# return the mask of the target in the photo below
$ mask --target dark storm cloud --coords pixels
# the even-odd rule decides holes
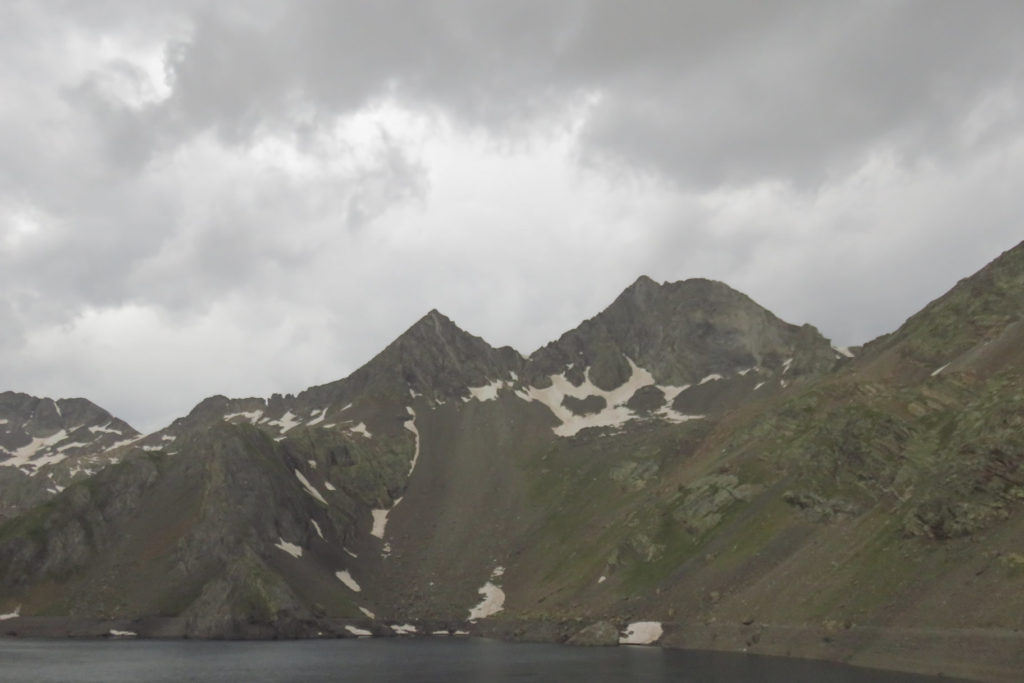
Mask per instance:
[[[978,98],[1002,86],[1020,90],[1024,7],[1018,3],[971,4],[950,2],[786,3],[569,2],[559,3],[455,2],[361,3],[242,4],[245,18],[213,9],[198,15],[194,36],[173,51],[174,95],[167,104],[183,127],[213,127],[228,140],[245,139],[264,126],[288,125],[312,115],[357,108],[371,99],[391,94],[440,106],[465,121],[506,130],[546,110],[552,103],[587,92],[601,95],[584,135],[591,152],[658,169],[680,182],[705,186],[770,177],[818,182],[857,163],[875,146],[892,147],[911,158],[942,153]]]

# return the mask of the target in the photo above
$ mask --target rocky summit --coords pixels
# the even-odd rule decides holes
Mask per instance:
[[[0,520],[14,515],[62,491],[72,482],[84,479],[119,459],[120,447],[132,442],[141,435],[128,425],[86,399],[40,399],[24,394],[7,391],[0,394]]]
[[[835,347],[812,326],[789,324],[725,284],[700,279],[660,284],[642,276],[603,311],[527,357],[471,335],[433,310],[351,376],[292,395],[250,398],[210,397],[165,428],[144,436],[84,399],[41,399],[9,392],[0,395],[0,619],[6,634],[237,638],[476,634],[592,645],[630,643],[796,655],[991,680],[1012,680],[1024,665],[1024,243],[934,301],[892,333],[855,349]]]

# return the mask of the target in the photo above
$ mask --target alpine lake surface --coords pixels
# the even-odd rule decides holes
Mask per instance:
[[[639,646],[585,648],[546,644],[511,643],[479,639],[394,639],[279,641],[42,640],[13,638],[0,639],[0,678],[7,683],[72,682],[117,683],[121,682],[244,681],[249,682],[314,681],[466,681],[493,682],[516,681],[584,681],[591,683],[634,681],[801,683],[906,683],[953,679],[856,668],[836,663],[728,653],[674,650]]]

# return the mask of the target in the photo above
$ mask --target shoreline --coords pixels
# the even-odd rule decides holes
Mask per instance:
[[[730,624],[676,621],[662,623],[663,633],[658,641],[646,647],[741,653],[839,662],[858,667],[1001,683],[1019,680],[1024,667],[1024,633],[1005,629],[943,629],[829,624],[817,626],[760,623]],[[91,618],[29,617],[8,620],[0,624],[0,636],[5,638],[58,639],[181,640],[283,640],[356,638],[345,626],[354,627],[377,638],[482,637],[505,641],[568,644],[568,640],[595,621],[574,619],[562,621],[490,620],[474,624],[436,621],[395,622],[343,619],[326,619],[266,624],[248,624],[225,632],[222,637],[196,638],[188,636],[184,619],[173,617],[104,620]],[[593,645],[614,646],[618,643],[604,642]]]

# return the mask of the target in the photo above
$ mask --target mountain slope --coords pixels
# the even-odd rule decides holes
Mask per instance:
[[[593,622],[662,621],[665,645],[800,654],[918,670],[934,667],[998,680],[1014,669],[1022,648],[1024,552],[1024,343],[1024,243],[932,303],[894,332],[852,354],[832,347],[812,326],[792,326],[721,283],[699,279],[660,285],[642,277],[597,315],[525,359],[512,349],[495,349],[433,310],[352,376],[293,395],[242,399],[211,397],[165,429],[114,450],[121,461],[0,527],[0,612],[123,620],[160,615],[161,625],[133,622],[144,633],[253,636],[465,628],[506,637],[569,638]]]

